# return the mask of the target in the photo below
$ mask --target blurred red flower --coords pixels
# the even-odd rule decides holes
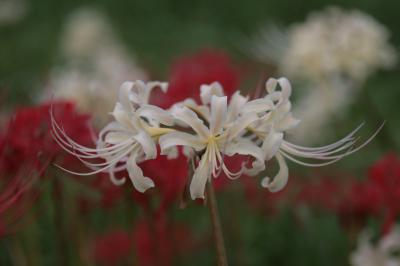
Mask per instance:
[[[155,183],[155,189],[149,191],[149,193],[141,194],[134,192],[134,198],[143,204],[148,206],[148,195],[157,194],[159,198],[159,203],[157,208],[168,208],[175,202],[181,198],[188,176],[188,166],[187,159],[183,155],[179,155],[179,158],[170,160],[165,156],[158,156],[157,159],[145,161],[140,165],[145,175],[152,177]]]
[[[394,154],[388,154],[371,166],[369,170],[368,178],[364,181],[354,182],[351,186],[347,194],[343,201],[340,211],[342,215],[360,219],[370,216],[374,216],[383,219],[383,233],[389,232],[396,219],[400,214],[400,160],[398,156]]]
[[[343,197],[343,184],[335,179],[335,181],[330,178],[320,178],[317,180],[303,182],[300,186],[296,196],[295,201],[298,204],[302,204],[316,208],[321,209],[327,210],[332,212],[336,212],[340,204]]]
[[[62,125],[64,129],[71,138],[84,145],[90,145],[92,142],[92,132],[89,126],[89,116],[85,114],[77,114],[74,103],[61,101],[59,102],[52,102],[30,107],[24,107],[17,109],[7,124],[3,142],[3,159],[2,170],[8,172],[16,172],[25,160],[35,161],[41,154],[48,158],[58,158],[63,166],[77,161],[74,157],[69,155],[54,141],[50,132],[51,128],[50,115],[50,107],[52,106],[55,117]]]
[[[166,94],[161,93],[155,97],[153,103],[162,107],[167,108],[171,106],[174,103],[185,100],[187,98],[192,98],[199,102],[200,100],[200,85],[207,84],[217,81],[223,86],[226,95],[230,96],[237,90],[239,83],[240,77],[238,69],[234,66],[230,57],[225,53],[221,51],[210,49],[205,49],[195,54],[179,58],[171,65],[168,93]]]
[[[40,195],[40,189],[37,185],[37,181],[43,173],[50,161],[42,161],[42,169],[36,169],[36,165],[32,164],[33,163],[26,160],[15,175],[8,175],[5,173],[1,172],[0,181],[0,238],[6,235],[14,233],[22,226],[23,222],[22,218],[30,209],[34,204]],[[0,146],[0,155],[2,151]],[[2,157],[0,157],[0,161],[2,161]]]
[[[21,217],[32,207],[40,195],[39,177],[43,176],[46,169],[50,162],[57,160],[57,163],[70,168],[72,161],[76,166],[82,163],[76,164],[77,160],[72,156],[67,154],[53,139],[50,132],[51,125],[50,118],[50,107],[52,106],[56,118],[63,121],[63,127],[73,137],[83,143],[88,143],[92,141],[92,135],[88,124],[89,116],[76,113],[74,104],[68,102],[50,102],[36,106],[28,107],[24,107],[17,109],[6,123],[0,139],[0,222],[3,235],[8,231],[16,231],[13,229],[21,221]]]

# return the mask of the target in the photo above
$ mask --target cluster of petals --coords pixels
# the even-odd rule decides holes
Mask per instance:
[[[307,166],[321,166],[333,163],[361,148],[373,138],[375,134],[363,144],[354,149],[356,140],[354,136],[359,127],[341,140],[325,146],[312,148],[296,145],[285,140],[285,134],[300,122],[292,116],[290,98],[292,90],[290,82],[285,78],[270,78],[266,83],[266,95],[255,100],[244,96],[238,91],[229,98],[224,93],[223,87],[217,82],[200,85],[200,103],[190,98],[174,104],[167,110],[149,103],[150,95],[153,89],[160,88],[165,94],[169,84],[160,82],[126,82],[119,88],[119,99],[112,113],[114,120],[100,131],[94,148],[84,146],[76,142],[66,134],[59,122],[52,116],[52,126],[54,138],[63,147],[92,170],[84,173],[65,170],[73,174],[90,175],[102,172],[108,172],[113,183],[120,186],[125,183],[127,177],[117,177],[115,173],[127,170],[129,178],[136,189],[142,193],[156,185],[150,177],[146,177],[138,164],[158,156],[158,145],[161,154],[171,159],[177,158],[181,147],[194,172],[190,184],[191,199],[204,198],[205,185],[223,172],[229,179],[235,179],[244,174],[254,176],[265,170],[267,162],[275,158],[279,165],[279,171],[273,178],[268,176],[263,178],[261,184],[273,192],[281,190],[287,184],[289,173],[285,159]],[[245,156],[247,159],[243,161],[239,170],[235,172],[228,168],[224,158],[238,155]]]

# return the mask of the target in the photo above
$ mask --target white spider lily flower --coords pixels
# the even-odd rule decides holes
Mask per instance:
[[[142,170],[136,165],[145,160],[156,158],[157,154],[156,141],[160,135],[173,131],[173,129],[159,126],[161,125],[172,126],[173,122],[173,117],[166,111],[156,106],[148,104],[149,96],[152,89],[159,87],[165,91],[167,87],[166,83],[153,82],[145,83],[141,81],[126,82],[120,87],[119,94],[119,100],[116,104],[112,116],[116,119],[100,131],[96,148],[91,148],[80,145],[67,136],[63,129],[51,116],[54,138],[60,146],[70,153],[74,155],[93,171],[85,173],[74,172],[66,169],[62,169],[70,173],[80,175],[90,175],[102,172],[108,172],[113,183],[117,185],[121,185],[125,183],[126,178],[117,179],[115,173],[120,171],[127,170],[130,178],[134,186],[138,191],[143,192],[154,186],[154,182],[148,177],[144,177]],[[97,162],[100,158],[104,162]]]
[[[334,143],[325,146],[312,148],[308,147],[299,146],[285,140],[285,133],[289,130],[297,126],[300,121],[294,118],[291,113],[291,104],[289,100],[292,88],[290,82],[285,78],[276,79],[272,78],[267,81],[266,86],[267,94],[264,98],[251,101],[245,104],[242,112],[256,111],[261,118],[248,127],[248,130],[253,133],[250,138],[261,146],[266,162],[275,157],[278,162],[280,169],[278,173],[273,179],[267,176],[262,181],[262,186],[268,188],[272,193],[281,190],[287,183],[289,173],[285,158],[302,165],[313,167],[323,166],[331,164],[359,150],[371,141],[379,131],[382,126],[366,141],[356,148],[352,148],[356,141],[354,135],[359,129],[361,125],[352,132],[342,139]],[[316,160],[320,162],[306,162],[298,159],[295,157],[301,157],[307,159]],[[247,171],[248,174],[253,175],[258,171]],[[276,90],[279,84],[281,91]]]
[[[328,7],[322,10],[310,12],[305,21],[291,25],[287,29],[274,25],[264,28],[250,40],[248,44],[244,45],[246,52],[250,51],[251,55],[256,59],[268,64],[275,63],[281,73],[290,77],[303,79],[319,83],[327,79],[340,77],[356,83],[363,83],[369,75],[381,68],[391,68],[395,66],[398,56],[396,50],[389,42],[390,34],[387,28],[370,15],[358,10],[347,10],[337,7]]]
[[[371,240],[372,238],[371,232],[367,231],[363,231],[360,236],[358,240],[358,244],[356,250],[351,254],[350,259],[350,264],[353,266],[375,266],[379,265],[386,266],[400,266],[400,257],[399,253],[400,249],[400,230],[399,226],[395,226],[388,234],[384,236],[374,245]]]
[[[239,177],[247,169],[243,164],[241,170],[235,173],[231,172],[224,163],[224,155],[232,156],[236,154],[249,155],[258,162],[263,162],[263,154],[261,149],[254,143],[249,140],[242,137],[243,132],[247,127],[259,118],[255,113],[250,113],[239,115],[239,106],[244,104],[245,98],[238,93],[233,96],[228,107],[226,96],[217,96],[221,91],[211,89],[219,87],[216,83],[207,88],[202,86],[202,98],[204,102],[210,102],[209,111],[201,114],[192,109],[184,104],[176,105],[172,108],[171,113],[174,118],[187,125],[193,132],[189,133],[185,132],[171,132],[160,137],[159,142],[162,153],[174,146],[184,146],[188,147],[197,153],[201,157],[195,170],[190,187],[191,199],[204,198],[204,192],[207,180],[209,182],[212,176],[217,178],[222,170],[228,178],[234,179]],[[202,117],[205,114],[209,114],[209,116]]]
[[[218,177],[223,171],[229,179],[236,179],[243,174],[256,175],[265,169],[265,163],[274,158],[278,161],[280,169],[274,178],[264,177],[261,185],[273,192],[281,190],[287,183],[289,173],[285,158],[299,164],[313,167],[331,164],[362,148],[373,139],[383,125],[364,143],[355,148],[353,146],[356,142],[354,136],[361,126],[337,142],[321,147],[303,147],[289,142],[284,138],[287,132],[298,125],[299,121],[292,116],[290,98],[292,90],[290,82],[285,78],[271,79],[266,82],[266,96],[251,101],[237,92],[230,98],[229,105],[221,85],[216,82],[209,85],[202,85],[200,89],[202,105],[198,105],[192,98],[174,105],[167,111],[149,103],[150,91],[158,86],[165,92],[168,84],[157,82],[125,82],[119,89],[119,99],[112,113],[115,121],[108,124],[99,134],[96,148],[84,147],[68,137],[60,125],[51,116],[54,138],[65,150],[74,155],[93,171],[86,173],[78,173],[63,169],[70,173],[81,175],[89,175],[107,171],[110,175],[111,181],[117,185],[123,184],[127,178],[116,179],[115,173],[126,169],[134,186],[141,193],[152,187],[154,183],[149,177],[145,177],[137,164],[145,160],[157,158],[157,141],[162,154],[167,154],[169,158],[177,157],[177,146],[183,146],[185,155],[197,164],[190,186],[191,199],[204,198],[205,185],[212,177]],[[252,162],[251,167],[247,167],[247,161],[242,164],[240,170],[236,172],[229,170],[224,161],[225,156],[244,155]],[[310,162],[302,161],[298,157],[314,160]]]

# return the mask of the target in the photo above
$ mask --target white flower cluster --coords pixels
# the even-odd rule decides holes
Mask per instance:
[[[348,77],[352,80],[359,81],[365,80],[368,75],[380,67],[386,68],[392,66],[396,60],[396,55],[394,50],[388,43],[389,35],[385,27],[380,24],[370,16],[364,13],[355,10],[346,12],[336,8],[331,8],[319,13],[312,13],[308,19],[302,24],[296,25],[291,29],[289,45],[282,64],[282,70],[286,73],[300,76],[313,80],[328,77],[333,74],[343,75]]]
[[[387,68],[393,66],[396,62],[397,57],[394,49],[389,43],[389,34],[386,28],[369,15],[357,10],[345,11],[335,7],[331,7],[322,11],[314,12],[309,15],[305,22],[295,24],[286,31],[273,28],[262,33],[253,45],[254,56],[265,56],[259,60],[275,60],[281,72],[289,76],[314,81],[324,80],[341,76],[356,82],[362,82],[373,72],[380,68]]]
[[[25,18],[29,10],[29,2],[25,0],[1,0],[0,3],[0,27],[15,24],[19,22]]]
[[[190,187],[191,198],[203,198],[206,183],[223,172],[231,179],[239,178],[241,174],[256,175],[266,169],[266,163],[275,157],[281,169],[274,178],[264,177],[261,184],[272,192],[281,190],[288,182],[288,169],[285,158],[300,164],[310,166],[320,166],[330,164],[358,150],[371,140],[376,133],[365,144],[353,149],[355,141],[354,135],[358,128],[343,139],[327,146],[311,148],[295,145],[285,140],[285,132],[297,126],[300,121],[292,117],[290,97],[292,90],[291,85],[286,78],[271,79],[266,82],[266,95],[258,99],[250,99],[237,92],[228,100],[221,85],[217,82],[200,87],[201,104],[196,103],[193,99],[187,99],[174,105],[167,111],[149,103],[150,92],[158,86],[166,93],[168,84],[157,82],[125,82],[120,88],[118,101],[112,113],[115,121],[108,124],[100,133],[95,148],[84,147],[67,136],[62,127],[52,118],[54,138],[64,149],[74,155],[93,171],[86,173],[77,173],[64,169],[72,174],[89,175],[108,171],[113,183],[117,185],[123,184],[127,178],[118,179],[115,175],[116,172],[127,170],[130,179],[137,190],[143,192],[154,186],[153,179],[144,176],[138,165],[142,161],[157,158],[157,145],[159,145],[161,153],[172,159],[178,155],[178,146],[184,146],[184,153],[195,168]],[[238,172],[232,172],[225,163],[225,156],[243,155],[248,157]],[[299,157],[314,161],[304,162]]]
[[[136,65],[133,59],[115,36],[108,20],[103,14],[93,9],[86,8],[82,8],[75,11],[71,14],[66,22],[64,32],[61,41],[61,50],[63,59],[65,64],[55,67],[51,74],[48,93],[53,97],[71,100],[76,102],[80,110],[90,113],[94,117],[96,125],[101,127],[105,125],[109,120],[108,112],[112,111],[115,102],[117,93],[116,89],[123,82],[129,78],[140,79],[142,80],[147,78],[146,73]]]
[[[400,266],[400,227],[394,227],[388,234],[384,236],[374,245],[371,241],[371,236],[369,232],[363,232],[360,237],[358,243],[357,249],[351,254],[350,262],[352,266],[376,266],[380,265],[385,266]]]

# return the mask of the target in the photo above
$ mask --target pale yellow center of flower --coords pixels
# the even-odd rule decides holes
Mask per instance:
[[[148,132],[150,136],[156,138],[168,133],[175,131],[175,129],[167,128],[152,127],[148,126],[147,128],[146,126],[146,131]]]

